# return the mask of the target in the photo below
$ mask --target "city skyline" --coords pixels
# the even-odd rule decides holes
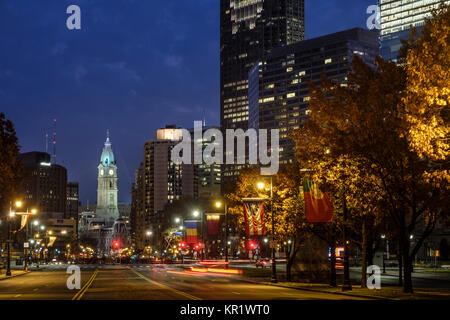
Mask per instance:
[[[119,171],[119,201],[130,202],[133,177],[142,156],[144,142],[152,138],[153,131],[168,124],[191,128],[194,120],[205,118],[207,125],[218,125],[220,116],[219,83],[219,3],[212,1],[198,1],[194,3],[167,2],[160,9],[145,3],[102,5],[102,1],[95,5],[82,1],[77,1],[82,10],[82,30],[70,31],[65,28],[67,2],[50,2],[45,5],[34,3],[24,9],[20,1],[2,3],[0,31],[14,29],[15,36],[2,35],[4,50],[0,50],[0,99],[3,103],[3,111],[15,124],[22,152],[45,151],[45,134],[53,131],[52,118],[57,118],[57,163],[67,167],[70,181],[80,182],[80,199],[84,205],[88,199],[92,205],[96,196],[96,170],[107,129],[111,130],[111,140],[114,145]],[[350,1],[328,1],[321,4],[306,0],[306,39],[354,27],[365,27],[368,16],[366,8],[377,1],[362,1],[356,4]],[[8,55],[8,50],[14,50],[14,56]],[[28,52],[36,54],[31,59]],[[127,16],[140,17],[130,20]],[[49,154],[53,150],[49,144]]]

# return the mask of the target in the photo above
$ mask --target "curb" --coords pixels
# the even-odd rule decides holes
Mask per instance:
[[[381,300],[385,301],[394,300],[396,299],[391,299],[387,298],[370,296],[361,295],[353,294],[349,294],[341,292],[329,292],[315,289],[307,288],[291,287],[274,284],[264,283],[259,282],[246,279],[241,280],[250,283],[262,285],[273,286],[277,287],[290,289],[307,291],[321,293],[326,293],[331,294],[342,295],[352,297],[356,297],[370,299]]]
[[[28,272],[25,272],[18,274],[10,276],[4,276],[6,277],[1,276],[0,279],[0,281],[9,279],[20,276],[30,273],[30,271],[26,271]]]

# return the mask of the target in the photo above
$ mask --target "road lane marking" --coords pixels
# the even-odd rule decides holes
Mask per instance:
[[[168,290],[192,300],[202,300],[202,299],[197,297],[178,290],[162,284],[158,282],[152,280],[148,278],[136,271],[132,269],[131,270],[141,278],[152,284],[157,286]]]
[[[21,296],[21,294],[18,294],[14,296],[16,298]]]
[[[240,293],[236,292],[231,292],[234,294],[240,295]]]
[[[86,283],[81,289],[82,290],[78,291],[72,299],[73,300],[80,300],[85,293],[88,289],[94,280],[97,275],[99,271],[97,270],[94,271],[94,272]]]

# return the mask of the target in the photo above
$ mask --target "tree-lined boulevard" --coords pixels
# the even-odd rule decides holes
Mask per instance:
[[[191,271],[191,265],[153,265],[81,265],[81,288],[70,290],[67,286],[67,281],[70,275],[66,272],[68,265],[51,265],[41,266],[39,271],[33,266],[32,272],[0,281],[0,300],[160,300],[299,300],[313,300],[317,299],[332,300],[372,300],[384,297],[368,290],[355,292],[345,295],[338,291],[331,291],[327,285],[317,286],[291,287],[274,286],[269,283],[269,277],[257,276],[253,273],[248,276],[227,274],[220,271],[214,273],[198,272]],[[413,276],[413,282],[419,292],[425,292],[423,299],[446,299],[446,291],[450,286],[450,273],[418,271]],[[382,278],[382,289],[391,290],[395,288],[397,282],[396,270],[391,269]],[[231,268],[255,271],[254,265],[249,263]],[[355,283],[360,276],[358,268],[351,268],[351,277]],[[385,299],[397,298],[408,299],[404,296],[386,295]],[[282,274],[285,269],[282,264],[278,268]]]

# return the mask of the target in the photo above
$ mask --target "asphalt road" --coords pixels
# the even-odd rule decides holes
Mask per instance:
[[[175,266],[159,265],[149,266],[90,266],[82,268],[81,275],[81,290],[69,290],[66,285],[68,275],[65,270],[65,266],[60,266],[30,273],[22,276],[0,281],[0,299],[5,300],[49,299],[68,300],[72,299],[85,300],[109,300],[113,299],[124,300],[248,300],[306,300],[325,299],[329,300],[360,299],[336,294],[323,293],[277,287],[250,283],[231,275],[213,275],[186,271]]]

